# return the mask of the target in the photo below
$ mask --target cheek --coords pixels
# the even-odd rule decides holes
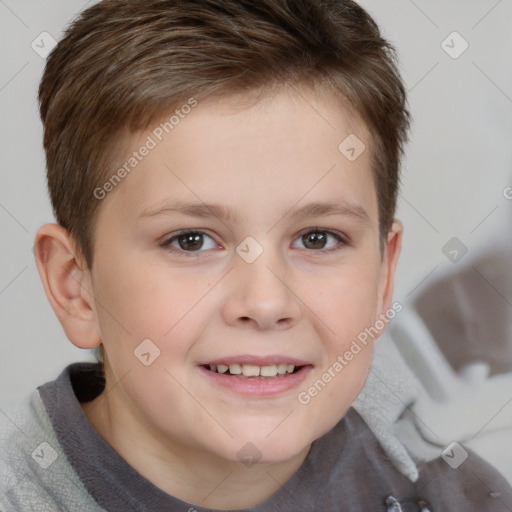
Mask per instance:
[[[377,306],[377,281],[374,273],[359,270],[354,266],[345,273],[340,273],[338,278],[329,281],[327,291],[317,296],[311,309],[318,313],[317,330],[322,330],[323,357],[312,380],[302,390],[299,396],[300,406],[312,417],[323,418],[317,427],[316,435],[320,435],[336,424],[339,419],[349,408],[363,387],[371,365],[375,338],[368,334],[375,321]]]
[[[151,339],[161,351],[161,361],[165,361],[168,347],[172,347],[172,353],[167,359],[176,361],[176,355],[187,350],[190,340],[195,339],[201,328],[201,320],[209,318],[203,309],[208,301],[204,300],[211,288],[214,281],[205,277],[194,276],[189,272],[163,265],[143,263],[134,258],[125,258],[116,265],[105,265],[98,274],[97,281],[102,286],[95,291],[100,328],[106,349],[113,348],[110,352],[118,354],[119,350],[113,349],[122,347],[127,354],[133,357],[133,350],[145,339]]]
[[[165,332],[184,314],[187,307],[206,287],[199,284],[199,280],[190,280],[182,278],[176,270],[172,272],[167,268],[140,262],[134,258],[130,259],[126,258],[116,265],[106,266],[98,279],[101,284],[101,288],[97,290],[97,295],[108,307],[109,312],[117,314],[119,320],[124,322],[126,328],[132,332],[143,336]]]
[[[332,347],[340,350],[361,332],[375,321],[378,303],[378,275],[373,266],[362,264],[342,267],[336,272],[332,273],[320,282],[316,281],[316,288],[309,288],[318,292],[309,292],[310,299],[306,302],[324,323],[324,332]]]

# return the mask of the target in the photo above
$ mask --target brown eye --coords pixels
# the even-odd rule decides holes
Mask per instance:
[[[217,248],[219,247],[208,234],[198,231],[189,230],[181,232],[169,238],[160,245],[174,253],[180,253],[186,255],[192,255],[189,253],[195,253],[204,252],[205,246],[206,244],[206,249]],[[205,243],[205,239],[210,240],[208,248],[208,243]]]
[[[302,236],[302,240],[304,244],[307,248],[318,249],[323,249],[327,241],[327,237],[325,233],[316,232],[318,233],[312,232]]]
[[[194,251],[198,250],[202,247],[203,243],[203,235],[198,233],[196,234],[186,234],[180,236],[176,239],[181,249],[186,250],[190,250]]]
[[[334,250],[340,246],[346,244],[345,240],[338,234],[330,231],[318,230],[311,230],[301,235],[300,239],[305,248],[311,250],[322,250],[327,251]],[[329,242],[329,238],[334,239],[335,243]]]

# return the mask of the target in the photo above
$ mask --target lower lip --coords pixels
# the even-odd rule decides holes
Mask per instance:
[[[265,396],[270,397],[280,395],[296,388],[301,384],[312,369],[312,365],[302,367],[298,372],[292,374],[288,374],[282,377],[261,379],[259,378],[242,378],[225,374],[220,374],[209,370],[202,366],[198,367],[211,381],[236,393],[247,396],[256,396],[260,397]]]

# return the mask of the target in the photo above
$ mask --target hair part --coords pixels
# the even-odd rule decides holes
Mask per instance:
[[[201,99],[214,95],[246,94],[255,97],[271,93],[283,86],[305,84],[326,87],[340,97],[362,120],[371,135],[372,172],[377,193],[381,250],[394,219],[400,178],[400,164],[410,119],[406,104],[406,92],[397,67],[395,50],[381,35],[376,23],[365,10],[351,0],[180,0],[104,0],[80,13],[49,56],[39,89],[40,114],[43,123],[49,193],[57,222],[67,229],[88,266],[93,267],[94,228],[101,202],[93,193],[108,180],[116,166],[116,147],[122,135],[147,129],[190,98]]]

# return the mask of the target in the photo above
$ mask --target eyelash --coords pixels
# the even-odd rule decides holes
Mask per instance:
[[[202,252],[206,252],[204,250],[188,251],[170,246],[170,244],[182,236],[190,234],[198,234],[205,235],[213,240],[213,238],[207,233],[203,231],[190,229],[191,230],[184,230],[164,240],[160,245],[171,253],[187,257],[194,257]],[[335,248],[327,249],[321,249],[317,250],[313,249],[303,249],[311,253],[330,253],[338,251],[344,246],[350,245],[347,238],[335,232],[329,230],[314,228],[301,233],[297,238],[301,238],[306,235],[314,233],[318,234],[319,233],[333,236],[341,245]]]

